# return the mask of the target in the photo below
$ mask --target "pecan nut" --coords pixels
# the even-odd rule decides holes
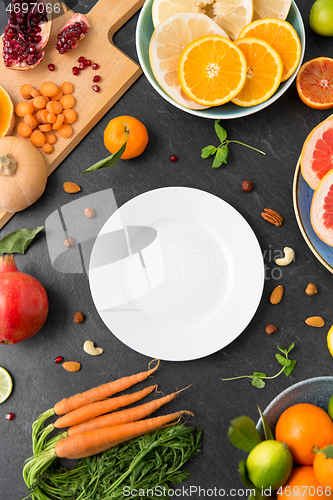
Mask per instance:
[[[265,208],[261,215],[263,219],[273,224],[277,227],[281,226],[284,221],[281,215],[277,212],[271,209],[267,208]]]

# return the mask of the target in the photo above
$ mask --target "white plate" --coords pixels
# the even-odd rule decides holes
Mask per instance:
[[[131,348],[150,357],[173,361],[182,361],[200,358],[216,352],[227,345],[240,335],[252,318],[259,304],[262,295],[264,280],[264,267],[262,253],[255,234],[247,222],[234,208],[219,198],[201,190],[181,187],[168,187],[147,192],[127,202],[112,215],[103,227],[97,238],[92,251],[89,268],[89,278],[92,297],[101,318],[114,335]]]

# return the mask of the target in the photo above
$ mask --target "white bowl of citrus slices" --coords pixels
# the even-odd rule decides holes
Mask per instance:
[[[303,59],[305,48],[305,33],[303,20],[294,0],[146,0],[139,16],[136,33],[136,44],[139,60],[147,79],[161,96],[176,107],[194,115],[215,119],[227,119],[243,117],[254,113],[268,106],[279,98],[293,82]]]

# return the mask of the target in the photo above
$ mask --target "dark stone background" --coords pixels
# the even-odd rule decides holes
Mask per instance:
[[[80,178],[82,196],[112,186],[119,206],[141,193],[164,186],[187,186],[203,189],[227,201],[244,216],[255,232],[266,256],[267,274],[262,301],[253,319],[241,336],[221,351],[202,359],[186,362],[162,362],[154,379],[165,393],[193,384],[176,402],[170,403],[169,410],[185,408],[196,413],[192,423],[203,430],[202,454],[187,466],[193,475],[184,484],[206,488],[243,488],[237,473],[238,462],[246,456],[228,442],[227,431],[230,420],[245,413],[257,421],[257,403],[263,410],[276,395],[293,384],[307,378],[332,374],[333,361],[326,344],[326,333],[333,322],[332,293],[333,287],[332,276],[314,256],[303,239],[295,218],[292,199],[293,176],[302,145],[308,133],[332,112],[310,109],[300,101],[294,82],[282,97],[268,108],[245,118],[222,122],[230,137],[247,143],[267,152],[266,156],[232,143],[227,165],[214,171],[210,166],[210,160],[200,158],[201,148],[216,141],[213,121],[190,115],[172,106],[157,94],[142,75],[48,179],[45,195],[27,210],[14,216],[0,232],[0,238],[19,228],[43,226],[47,216],[69,200],[62,188],[63,182],[77,179],[80,172],[107,155],[103,143],[103,132],[110,119],[125,114],[135,116],[145,124],[149,132],[149,144],[143,155],[129,162],[119,163],[115,168]],[[13,346],[0,346],[0,365],[9,370],[14,380],[14,388],[11,396],[0,408],[0,500],[18,500],[27,495],[21,473],[24,460],[31,454],[31,425],[38,415],[63,398],[124,375],[145,369],[150,359],[125,346],[106,329],[93,304],[86,275],[60,275],[50,265],[45,235],[40,234],[24,256],[18,255],[16,261],[19,269],[35,276],[46,288],[50,302],[49,314],[43,330],[31,339]],[[298,364],[289,379],[283,376],[267,382],[266,388],[260,390],[252,386],[248,379],[232,382],[222,382],[221,378],[261,371],[273,375],[280,369],[275,357],[277,343],[287,347],[292,341],[297,345],[292,353]],[[312,0],[303,0],[298,2],[305,24],[307,41],[304,61],[321,56],[332,56],[332,39],[319,37],[310,30],[308,21]],[[135,32],[138,13],[114,37],[115,44],[136,61]],[[290,246],[296,250],[296,261],[284,269],[282,277],[277,283],[270,273],[275,265],[269,254],[280,250],[285,246]],[[285,222],[279,229],[262,220],[260,213],[266,207],[272,207],[283,215]],[[76,374],[70,374],[54,363],[55,357],[59,355],[82,362],[82,370]],[[86,356],[81,346],[87,337],[106,350],[99,358]],[[274,308],[269,302],[269,294],[278,283],[285,287],[284,300]],[[318,329],[308,327],[303,321],[310,315],[322,315],[326,321],[325,327]],[[305,296],[304,290],[308,282],[316,283],[320,292],[314,297]],[[254,188],[250,194],[244,193],[240,186],[245,178],[253,180]],[[87,0],[76,5],[75,11],[86,13],[95,2]],[[80,326],[72,322],[75,311],[83,311],[87,319]],[[275,335],[267,336],[264,329],[268,323],[275,323],[279,330]],[[5,29],[6,12],[0,3],[0,33]],[[5,420],[6,412],[14,412],[17,418],[10,422]],[[170,154],[177,154],[178,163],[170,163]],[[241,306],[234,314],[242,314]]]

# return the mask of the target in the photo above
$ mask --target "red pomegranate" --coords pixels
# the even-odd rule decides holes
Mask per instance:
[[[10,0],[8,22],[3,37],[3,53],[4,63],[7,68],[15,70],[27,70],[33,68],[41,62],[44,56],[43,48],[46,46],[50,36],[52,24],[52,12],[48,12],[49,9],[43,0],[29,1],[31,0]]]
[[[45,289],[37,279],[25,273],[18,272],[13,255],[0,256],[0,343],[7,344],[14,344],[33,336],[41,329],[45,322],[48,312],[48,298]]]
[[[54,47],[59,51],[60,54],[65,54],[68,50],[72,50],[76,48],[79,43],[87,34],[90,28],[88,21],[85,15],[78,13],[73,15],[60,31],[57,36],[57,42]]]

